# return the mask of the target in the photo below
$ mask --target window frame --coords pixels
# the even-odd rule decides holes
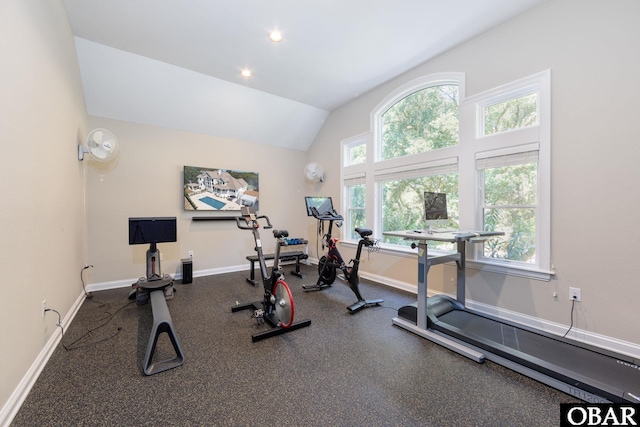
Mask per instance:
[[[352,213],[356,211],[363,211],[366,222],[366,183],[363,177],[359,179],[353,179],[345,182],[344,189],[344,199],[348,202],[345,203],[344,222],[345,226],[341,229],[344,235],[344,239],[348,240],[352,240],[354,239],[350,236],[354,234],[355,225],[352,221],[353,218]],[[365,206],[354,206],[351,202],[349,189],[352,187],[359,185],[365,185]]]
[[[514,131],[518,131],[539,126],[540,124],[540,113],[541,113],[539,92],[537,82],[533,84],[526,84],[522,87],[513,89],[506,89],[506,92],[495,94],[486,99],[477,101],[476,116],[477,123],[476,125],[478,137],[489,137]],[[503,103],[529,95],[534,94],[538,94],[538,98],[535,124],[513,129],[487,134],[486,131],[485,108]]]
[[[342,159],[341,164],[343,168],[348,168],[351,166],[357,166],[361,165],[366,164],[366,154],[368,153],[367,140],[367,134],[362,134],[342,141]],[[358,163],[351,163],[351,154],[354,149],[361,146],[365,146],[365,161]]]
[[[464,98],[465,78],[464,73],[452,72],[450,73],[439,73],[423,76],[406,83],[390,93],[373,109],[370,115],[370,120],[372,131],[370,142],[372,155],[368,159],[369,174],[367,176],[367,189],[371,188],[373,193],[371,198],[366,199],[374,201],[367,206],[367,218],[371,218],[375,236],[382,240],[382,227],[381,182],[389,179],[389,175],[393,175],[398,179],[434,175],[433,170],[457,163],[457,155],[460,144],[460,128],[458,124],[458,145],[389,159],[382,159],[382,115],[390,108],[403,99],[412,94],[431,87],[446,85],[456,85],[458,89],[458,103],[459,107]],[[401,246],[381,243],[383,249],[403,252],[408,249]],[[421,169],[425,173],[420,173]]]
[[[465,129],[464,134],[469,137],[465,144],[473,147],[473,168],[476,190],[473,195],[475,201],[473,222],[478,229],[484,226],[483,213],[484,204],[482,171],[477,170],[477,160],[482,159],[492,159],[505,156],[537,151],[538,161],[537,181],[536,234],[536,263],[527,263],[518,261],[485,257],[482,252],[482,245],[478,245],[468,252],[470,267],[506,274],[548,281],[554,273],[551,268],[550,197],[550,70],[546,70],[469,97],[461,107],[461,122]],[[538,94],[537,99],[537,124],[486,135],[484,133],[484,107],[517,98],[534,92]]]
[[[370,115],[374,153],[373,162],[383,165],[388,162],[392,164],[396,163],[403,164],[416,162],[414,157],[423,155],[427,153],[435,153],[445,150],[455,148],[460,145],[460,139],[456,147],[448,147],[441,149],[400,157],[385,160],[381,158],[382,154],[382,144],[380,143],[382,135],[382,115],[397,103],[408,96],[419,91],[432,87],[450,84],[458,86],[458,105],[460,106],[465,97],[464,90],[465,85],[464,82],[465,77],[464,73],[454,72],[449,73],[438,73],[420,77],[405,84],[393,91],[382,100],[372,111]]]
[[[454,159],[458,170],[459,224],[461,229],[479,229],[483,226],[482,203],[478,194],[479,177],[476,166],[477,158],[505,155],[535,149],[538,153],[538,168],[536,226],[536,265],[483,257],[477,247],[467,251],[469,267],[489,271],[547,281],[554,275],[551,262],[550,207],[550,105],[551,99],[550,70],[546,70],[468,97],[465,94],[465,73],[436,73],[420,77],[404,84],[387,95],[370,113],[370,127],[371,131],[342,141],[341,152],[341,189],[343,205],[347,211],[351,205],[346,192],[346,184],[355,180],[363,180],[366,185],[366,209],[367,227],[371,228],[378,239],[382,237],[381,181],[392,174],[398,177],[416,177],[416,171],[449,163]],[[429,87],[443,84],[458,84],[458,96],[459,142],[455,146],[389,159],[381,160],[381,115],[406,96]],[[515,129],[484,135],[483,107],[533,93],[537,92],[537,124]],[[365,164],[345,165],[346,148],[357,145],[358,141],[366,145],[366,160]],[[384,253],[405,256],[411,251],[398,245],[380,244]],[[357,244],[343,229],[342,239],[345,244]]]
[[[351,227],[349,214],[352,209],[358,208],[353,206],[349,197],[348,186],[365,183],[365,201],[373,200],[373,194],[366,183],[366,172],[371,154],[371,134],[368,132],[341,141],[341,157],[340,162],[341,166],[341,201],[344,208],[344,215],[346,226],[340,228],[340,241],[347,243],[351,242],[355,243],[355,240],[351,238],[349,228]],[[366,159],[364,163],[350,164],[350,150],[359,145],[365,145]],[[371,218],[368,208],[369,202],[365,207],[365,218]]]

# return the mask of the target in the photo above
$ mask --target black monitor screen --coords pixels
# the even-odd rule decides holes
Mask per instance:
[[[447,211],[447,207],[446,194],[444,193],[424,192],[424,202],[425,220],[445,220],[448,218]]]
[[[305,202],[308,216],[314,216],[310,208],[315,207],[320,215],[321,215],[329,211],[334,211],[331,197],[310,197],[305,197]]]
[[[129,218],[129,245],[169,242],[177,242],[177,234],[176,217],[145,217],[143,218]]]

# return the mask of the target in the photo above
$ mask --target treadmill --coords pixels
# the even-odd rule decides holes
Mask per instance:
[[[418,302],[400,308],[392,323],[481,363],[490,360],[587,402],[594,403],[640,403],[640,359],[620,354],[518,324],[475,312],[465,306],[465,260],[467,243],[481,242],[489,236],[499,234],[490,232],[430,233],[423,231],[398,231],[385,234],[418,241],[411,246],[419,248],[418,279]],[[430,266],[453,261],[457,264],[457,294],[455,299],[444,295],[427,298],[427,274]],[[457,244],[457,252],[438,256],[428,256],[427,244],[429,240],[453,242]]]

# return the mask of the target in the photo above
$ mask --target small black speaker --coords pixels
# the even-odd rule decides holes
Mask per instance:
[[[187,284],[192,283],[193,277],[193,272],[192,259],[190,258],[185,258],[187,259],[182,259],[182,284]]]

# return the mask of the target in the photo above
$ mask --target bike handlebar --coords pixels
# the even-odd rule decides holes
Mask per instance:
[[[258,219],[265,219],[267,224],[267,225],[263,226],[264,229],[269,229],[274,228],[270,222],[269,218],[265,215],[256,216],[252,215],[244,215],[235,218],[236,222],[238,228],[248,230],[254,229],[259,227]],[[245,221],[245,225],[242,225],[241,219]]]
[[[341,221],[345,219],[335,211],[336,210],[330,211],[325,211],[324,213],[320,214],[317,209],[318,208],[312,207],[311,206],[311,211],[314,217],[319,220],[337,221]]]

